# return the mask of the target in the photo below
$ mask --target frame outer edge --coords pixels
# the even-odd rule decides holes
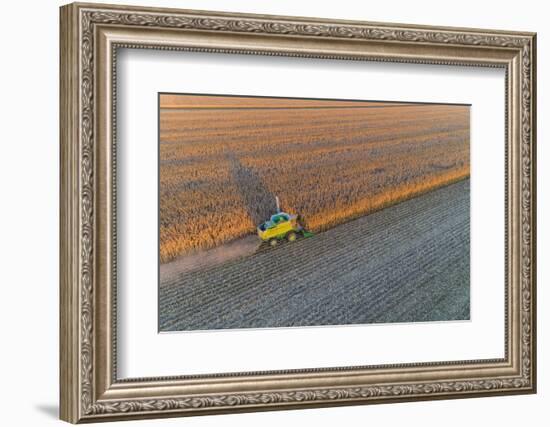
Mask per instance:
[[[367,403],[367,396],[357,389],[298,390],[290,392],[254,394],[244,393],[216,396],[199,396],[186,399],[158,399],[97,401],[95,396],[94,357],[96,343],[90,322],[97,296],[92,292],[97,280],[89,269],[94,266],[94,246],[89,239],[94,237],[94,177],[94,112],[88,109],[94,97],[94,72],[87,69],[89,61],[94,68],[93,37],[81,38],[81,27],[86,29],[91,20],[79,21],[84,5],[99,13],[128,11],[145,12],[155,10],[146,8],[95,4],[72,4],[61,8],[60,118],[61,160],[60,237],[60,347],[61,419],[71,422],[100,421],[188,415],[313,407],[382,402],[375,398]],[[490,32],[452,34],[456,29],[446,28],[447,33],[440,33],[444,28],[428,27],[426,31],[435,33],[427,36],[406,28],[403,34],[400,28],[396,39],[437,45],[441,43],[496,46],[514,49],[530,49],[523,58],[531,62],[527,76],[528,98],[524,99],[525,111],[531,116],[521,124],[528,135],[524,147],[531,151],[521,158],[527,164],[523,172],[528,179],[524,182],[527,207],[523,210],[527,228],[525,234],[530,241],[526,242],[527,272],[524,290],[525,320],[523,355],[527,363],[521,377],[498,383],[502,380],[435,384],[411,384],[397,385],[399,394],[394,396],[392,387],[388,387],[392,402],[505,394],[533,393],[536,389],[535,291],[536,277],[535,251],[536,227],[535,140],[536,34],[497,32],[503,36],[495,36]],[[216,12],[200,12],[191,25],[184,24],[181,28],[251,33],[257,31],[256,24],[261,26],[260,32],[283,34],[278,22],[260,22],[261,15],[223,15]],[[325,37],[329,39],[364,38],[361,28],[344,28],[345,33],[334,33],[332,28],[314,20],[282,17],[270,17],[286,20],[285,24],[296,37]],[[237,16],[249,21],[247,27],[234,27],[235,22],[225,24],[226,17]],[[470,396],[453,386],[472,387]],[[131,14],[125,17],[133,25],[139,25]],[[112,15],[108,13],[101,19],[111,24]],[[191,11],[167,9],[163,12],[182,13]],[[145,15],[141,25],[152,25]],[[381,386],[381,393],[385,396],[386,390]],[[308,24],[296,26],[299,21]]]
[[[78,124],[79,120],[78,101],[78,27],[77,10],[74,5],[60,6],[59,14],[60,26],[59,46],[60,50],[60,83],[59,101],[60,105],[59,129],[60,139],[60,225],[60,262],[60,287],[59,291],[60,311],[59,327],[60,365],[59,377],[60,381],[60,396],[59,419],[75,424],[79,419],[79,361],[80,357],[79,346],[79,269],[79,226],[78,151]]]
[[[530,77],[531,89],[530,117],[531,137],[531,198],[530,202],[531,222],[531,327],[531,388],[533,393],[537,393],[537,324],[537,114],[537,33],[533,33],[531,37],[530,45],[531,49],[531,73]]]

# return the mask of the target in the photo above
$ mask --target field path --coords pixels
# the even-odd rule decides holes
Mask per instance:
[[[162,283],[159,290],[160,331],[274,327],[451,320],[469,319],[470,271],[470,180],[464,180],[334,228],[310,238],[272,248],[264,248],[249,256],[199,270],[174,275]]]
[[[197,253],[182,256],[168,263],[161,264],[160,269],[160,283],[166,283],[172,281],[183,274],[199,269],[203,269],[243,257],[252,255],[261,247],[261,242],[256,235],[250,235],[243,238],[237,239],[229,243]]]

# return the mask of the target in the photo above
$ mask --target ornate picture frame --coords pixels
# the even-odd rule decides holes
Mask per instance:
[[[530,393],[536,392],[536,172],[535,168],[536,148],[536,35],[531,33],[299,18],[76,3],[61,7],[60,68],[61,199],[60,240],[60,350],[61,419],[72,423],[252,411]],[[382,61],[422,64],[466,65],[504,68],[506,75],[506,146],[505,261],[505,357],[500,359],[373,366],[360,366],[179,377],[118,379],[116,351],[116,165],[116,61],[118,48],[167,50],[330,59]]]

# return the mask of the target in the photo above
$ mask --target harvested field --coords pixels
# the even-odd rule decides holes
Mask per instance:
[[[469,106],[260,98],[171,95],[160,95],[160,260],[165,263],[182,255],[216,247],[254,232],[256,226],[275,211],[275,195],[280,197],[283,210],[301,215],[306,227],[314,231],[326,230],[350,220],[469,176]]]
[[[159,291],[160,331],[274,327],[428,321],[469,319],[470,275],[470,181],[466,179],[333,228],[314,237],[259,251],[252,255],[207,268],[182,273],[161,284]]]

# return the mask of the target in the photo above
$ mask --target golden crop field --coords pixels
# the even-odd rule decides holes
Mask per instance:
[[[265,98],[179,95],[160,95],[160,258],[163,263],[185,253],[214,247],[255,231],[256,226],[275,212],[275,196],[279,197],[284,211],[301,215],[304,225],[312,231],[319,231],[469,176],[470,161],[469,138],[469,105],[407,104],[375,102],[305,100]]]

